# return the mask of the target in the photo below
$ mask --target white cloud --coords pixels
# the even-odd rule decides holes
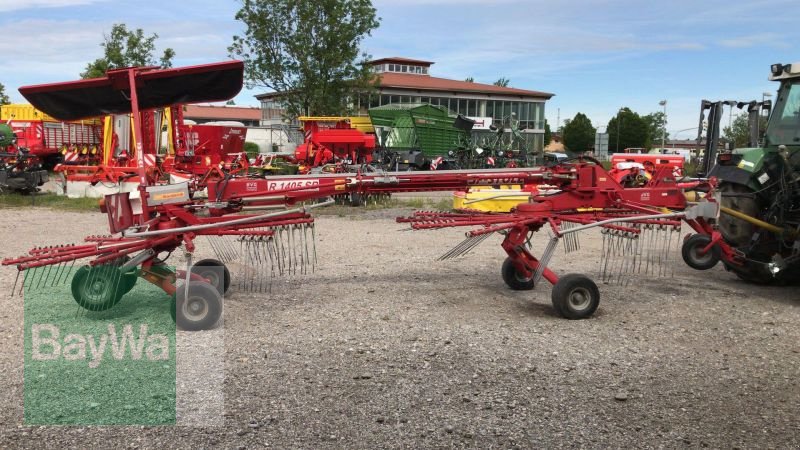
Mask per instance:
[[[758,46],[769,46],[779,48],[787,48],[791,46],[786,42],[784,37],[776,33],[756,33],[758,34],[744,35],[720,40],[719,44],[725,47],[734,48],[748,48]]]
[[[77,6],[87,5],[108,0],[3,0],[0,3],[0,12],[5,12],[41,8],[55,8]]]

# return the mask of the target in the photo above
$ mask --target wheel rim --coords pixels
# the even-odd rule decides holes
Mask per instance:
[[[83,300],[87,303],[97,305],[104,304],[108,299],[108,291],[109,287],[106,279],[98,277],[85,284],[83,291]]]
[[[691,247],[690,255],[697,265],[703,265],[707,263],[711,260],[713,256],[710,250],[703,254],[702,253],[703,248],[707,245],[703,243],[699,243]]]
[[[592,296],[588,289],[582,287],[578,287],[573,289],[568,295],[567,302],[570,308],[576,311],[580,311],[589,308],[591,304],[591,300]]]
[[[208,280],[211,285],[215,286],[219,286],[219,278],[215,271],[209,271],[201,275],[204,278]]]
[[[183,304],[182,311],[184,317],[191,321],[199,321],[205,318],[208,313],[208,304],[202,297],[196,296],[190,296]]]
[[[522,283],[525,283],[530,282],[533,277],[526,277],[522,276],[515,268],[514,273],[514,278],[518,281]]]

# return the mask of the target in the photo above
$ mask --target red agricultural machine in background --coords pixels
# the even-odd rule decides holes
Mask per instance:
[[[574,274],[559,277],[547,265],[560,240],[568,252],[579,249],[578,232],[590,228],[602,228],[604,239],[602,274],[604,280],[620,282],[632,273],[666,274],[671,258],[670,248],[680,246],[680,220],[715,220],[717,209],[712,200],[686,210],[687,202],[671,170],[662,167],[643,187],[625,188],[611,178],[596,160],[583,158],[547,167],[520,169],[463,170],[440,172],[368,172],[321,174],[276,186],[276,180],[231,176],[207,181],[208,199],[195,198],[193,187],[186,183],[164,186],[154,185],[144,147],[152,137],[140,112],[173,106],[175,101],[192,102],[224,100],[235,95],[242,86],[243,66],[239,61],[228,62],[167,70],[129,69],[110,71],[104,78],[21,88],[22,94],[33,104],[66,121],[96,115],[100,108],[115,114],[132,114],[136,149],[136,191],[106,195],[104,205],[112,235],[87,237],[86,244],[33,249],[26,256],[2,260],[4,265],[15,265],[20,272],[39,268],[23,278],[23,289],[34,289],[63,282],[65,269],[80,260],[83,265],[72,278],[72,294],[79,306],[95,312],[113,307],[140,277],[161,288],[174,299],[172,310],[180,327],[191,330],[211,328],[222,314],[221,295],[232,285],[232,277],[225,264],[236,260],[244,267],[236,285],[243,290],[264,291],[272,274],[304,272],[314,268],[314,220],[305,210],[330,202],[264,214],[251,214],[253,210],[314,202],[342,194],[377,195],[397,192],[462,190],[474,186],[546,184],[554,188],[511,212],[499,214],[422,212],[398,220],[418,230],[472,225],[466,240],[442,257],[449,258],[464,254],[494,233],[504,236],[502,246],[508,257],[502,267],[503,280],[513,289],[532,289],[542,278],[554,284],[551,299],[558,314],[570,319],[590,317],[598,307],[600,295],[596,284],[586,275]],[[199,236],[205,236],[219,259],[194,262],[192,257]],[[552,232],[542,256],[534,257],[529,244],[538,231],[547,228]],[[185,271],[167,268],[165,258],[180,248],[185,258]]]
[[[138,183],[135,179],[138,169],[138,151],[142,152],[147,169],[148,178],[155,184],[165,184],[171,182],[191,181],[202,185],[207,179],[224,177],[227,173],[247,173],[248,160],[243,150],[246,128],[241,126],[197,125],[184,123],[182,105],[171,105],[161,108],[144,110],[139,113],[139,120],[146,138],[139,151],[132,125],[133,119],[130,114],[107,116],[104,120],[99,164],[58,164],[55,170],[64,174],[66,195],[86,196],[93,192],[99,195],[120,190],[135,190]]]
[[[102,138],[102,121],[97,118],[89,118],[78,121],[59,121],[27,104],[13,104],[0,107],[0,119],[10,127],[16,136],[18,146],[27,150],[30,157],[37,157],[46,168],[52,168],[59,163],[92,165],[99,163]]]
[[[357,166],[372,163],[375,146],[375,136],[361,131],[351,126],[349,119],[345,117],[300,117],[305,137],[304,142],[295,149],[295,162],[300,165],[299,173],[308,173],[315,170],[330,172],[350,172],[350,166]]]

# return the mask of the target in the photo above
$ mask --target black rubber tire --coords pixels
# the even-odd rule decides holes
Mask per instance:
[[[553,306],[557,313],[565,318],[573,320],[584,319],[592,316],[599,306],[600,298],[600,293],[595,283],[587,276],[580,274],[570,274],[560,277],[559,281],[552,287],[551,298]]]
[[[705,255],[701,255],[700,251],[704,248],[711,242],[711,238],[707,235],[698,234],[694,234],[684,241],[681,250],[682,257],[686,264],[690,267],[697,270],[708,270],[716,266],[720,260],[721,256],[721,251],[717,245],[713,246]]]
[[[173,321],[173,322],[177,322],[176,319],[176,294],[173,294],[170,299],[170,314]]]
[[[111,270],[107,267],[93,267],[85,266],[78,269],[72,279],[71,284],[71,291],[73,298],[79,306],[87,310],[96,312],[108,310],[117,304],[124,294],[124,283],[119,270]],[[88,286],[90,281],[93,286]]]
[[[504,282],[513,290],[530,290],[534,289],[534,281],[532,275],[530,278],[520,277],[519,274],[510,257],[507,257],[504,261],[501,268],[501,274]]]
[[[209,280],[210,284],[216,287],[220,294],[225,294],[229,289],[231,282],[231,276],[227,267],[221,262],[215,259],[204,259],[192,265],[192,273]],[[223,280],[219,280],[219,267],[222,267]]]
[[[121,280],[122,291],[122,295],[124,295],[131,291],[136,284],[138,280],[139,270],[134,268],[129,271],[124,273]]]
[[[758,217],[760,210],[759,202],[756,198],[746,196],[754,193],[751,189],[746,186],[733,183],[725,182],[720,185],[719,190],[722,194],[720,205],[743,213],[754,217]],[[719,219],[719,230],[726,242],[735,247],[741,247],[749,244],[753,234],[756,230],[755,226],[747,222],[724,213],[721,213]]]
[[[363,206],[367,203],[365,203],[365,198],[363,194],[355,192],[354,192],[350,194],[349,199],[350,206],[359,207]]]
[[[222,297],[215,287],[208,283],[200,281],[190,281],[188,288],[188,299],[184,285],[178,285],[172,310],[178,328],[188,331],[195,331],[211,329],[218,321],[222,314]]]
[[[743,267],[726,264],[725,269],[734,273],[740,280],[750,283],[764,285],[775,284],[778,280],[769,273],[767,269],[759,265],[754,264],[747,264]]]

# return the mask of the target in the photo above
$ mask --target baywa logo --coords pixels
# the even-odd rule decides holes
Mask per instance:
[[[118,361],[128,358],[132,360],[140,360],[144,357],[151,361],[164,361],[170,359],[170,348],[175,346],[166,334],[148,334],[148,324],[140,324],[138,337],[134,335],[133,326],[129,324],[123,327],[122,333],[118,336],[115,324],[109,323],[107,333],[96,337],[90,334],[84,335],[74,333],[64,336],[63,342],[59,339],[62,334],[61,330],[54,324],[32,324],[32,359],[36,361],[53,361],[61,358],[70,361],[88,361],[88,368],[98,368],[110,346],[110,356]]]
[[[170,314],[170,299],[164,292],[141,280],[120,296],[113,307],[103,311],[87,311],[74,298],[75,287],[69,284],[41,289],[26,288],[24,293],[25,341],[24,392],[24,422],[30,425],[62,424],[67,425],[155,425],[175,424],[176,419],[176,377],[175,326]]]

